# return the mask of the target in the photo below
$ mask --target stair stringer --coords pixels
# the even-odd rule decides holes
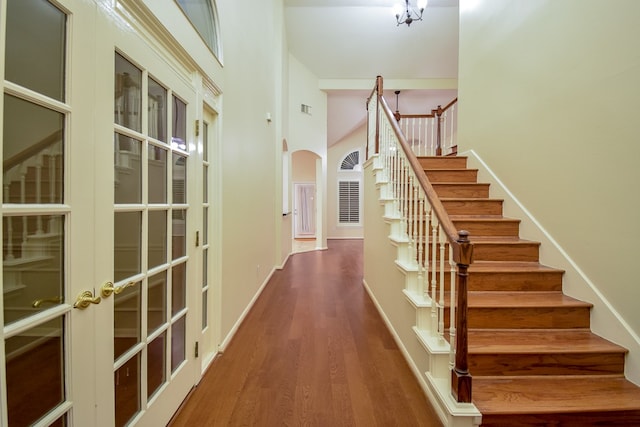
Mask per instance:
[[[365,248],[365,274],[363,284],[430,402],[445,426],[468,427],[478,426],[481,421],[481,414],[473,404],[456,402],[451,394],[450,361],[449,344],[435,332],[431,297],[420,291],[421,286],[427,286],[428,281],[423,279],[425,284],[420,285],[419,270],[411,245],[411,241],[406,234],[402,218],[398,210],[385,174],[382,168],[378,167],[375,156],[365,164],[365,199],[365,246],[367,245],[366,226],[369,222],[379,230],[387,230],[386,238],[389,250],[376,246],[376,259],[382,252],[386,258],[374,262],[386,271],[382,274],[374,274],[367,278],[367,252]],[[392,308],[384,292],[396,292],[399,288],[406,304],[401,304],[396,296]],[[378,231],[374,245],[382,245],[382,237],[386,233]],[[412,327],[396,319],[400,317],[405,318],[413,317]],[[378,291],[378,284],[386,289]],[[395,270],[395,275],[388,269]],[[396,313],[399,308],[403,313]]]
[[[504,199],[503,210],[503,216],[521,219],[520,228],[520,236],[525,239],[541,242],[540,262],[547,265],[551,265],[564,270],[563,281],[563,292],[569,296],[592,304],[590,319],[591,330],[596,334],[629,350],[625,359],[625,375],[628,380],[640,386],[640,338],[589,278],[560,245],[496,175],[474,150],[470,150],[458,155],[467,157],[468,167],[478,169],[478,181],[489,183],[493,198]]]

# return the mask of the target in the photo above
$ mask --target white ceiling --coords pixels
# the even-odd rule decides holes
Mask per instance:
[[[397,26],[391,9],[396,0],[285,0],[285,22],[290,53],[322,81],[328,93],[328,145],[334,144],[360,126],[365,120],[365,100],[373,87],[376,75],[381,75],[386,81],[399,80],[398,87],[393,87],[385,96],[394,110],[396,105],[393,89],[400,89],[399,108],[402,113],[413,114],[428,112],[439,104],[446,104],[457,95],[455,90],[415,88],[432,87],[430,79],[456,79],[458,63],[458,0],[430,0],[424,12],[422,21],[416,21],[409,27],[405,25]],[[351,79],[354,89],[344,89],[345,79]],[[339,86],[341,90],[331,90],[333,80]],[[368,89],[362,89],[363,82]]]

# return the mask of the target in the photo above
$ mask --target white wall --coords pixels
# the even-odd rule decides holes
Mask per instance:
[[[320,157],[319,164],[316,168],[316,200],[318,205],[316,229],[317,237],[317,248],[326,248],[327,225],[326,214],[327,135],[327,94],[318,89],[318,78],[313,74],[293,56],[289,55],[289,135],[287,139],[290,151],[306,150],[314,152]],[[311,107],[311,114],[301,113],[301,103]]]
[[[363,227],[364,221],[363,217],[364,213],[362,206],[360,211],[361,219],[360,225],[350,225],[338,224],[338,178],[352,180],[358,179],[362,182],[363,177],[362,172],[338,172],[341,163],[345,156],[354,151],[360,150],[360,164],[364,163],[366,140],[366,126],[362,125],[337,143],[329,147],[327,155],[327,222],[328,226],[327,231],[328,238],[362,238],[364,234]],[[363,197],[361,188],[361,199]]]
[[[223,107],[221,116],[222,130],[222,251],[222,337],[227,336],[274,267],[274,262],[281,258],[281,236],[276,235],[275,223],[282,221],[281,172],[277,159],[282,155],[282,138],[287,131],[275,122],[282,119],[285,102],[281,101],[284,92],[282,80],[283,68],[283,56],[282,0],[254,2],[249,9],[244,3],[231,0],[218,0],[217,4],[223,45]],[[265,120],[268,112],[272,113],[272,123]]]
[[[635,0],[600,1],[596,0],[493,0],[489,2],[461,0],[459,68],[459,151],[474,149],[581,269],[587,278],[621,316],[636,336],[640,333],[640,287],[636,269],[640,236],[640,192],[637,187],[640,177],[637,119],[640,115],[640,3]]]

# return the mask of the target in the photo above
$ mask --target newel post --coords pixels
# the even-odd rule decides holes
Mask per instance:
[[[441,107],[441,105],[438,105],[438,109],[432,110],[432,114],[436,115],[437,130],[436,137],[436,156],[442,156],[442,143],[441,145],[442,137],[442,128],[441,130],[442,115],[444,111]]]
[[[473,250],[473,246],[469,240],[467,231],[461,230],[458,233],[458,242],[460,250],[459,259],[457,262],[457,305],[456,328],[456,342],[455,365],[451,372],[452,388],[452,394],[456,401],[466,403],[471,402],[472,396],[472,378],[468,370],[468,335],[467,314],[468,300],[467,293],[468,267],[472,262]]]
[[[383,80],[382,76],[377,76],[376,81],[376,95],[377,99],[376,106],[376,127],[375,142],[376,146],[375,147],[375,153],[378,154],[380,152],[379,148],[380,134],[379,136],[380,122],[379,124],[380,118],[380,99],[383,95]]]

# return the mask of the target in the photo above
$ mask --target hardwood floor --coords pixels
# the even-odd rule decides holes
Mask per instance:
[[[289,260],[285,268],[275,273],[225,352],[214,363],[174,417],[170,426],[322,426],[441,426],[440,421],[429,403],[362,285],[362,240],[329,240],[329,250],[294,254]]]

